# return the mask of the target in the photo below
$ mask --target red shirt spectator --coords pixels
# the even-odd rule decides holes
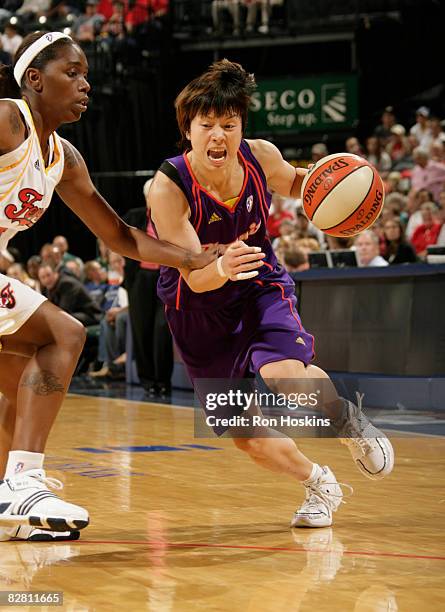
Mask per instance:
[[[154,17],[166,14],[170,0],[136,0],[134,7],[126,12],[125,23],[130,30],[140,24],[150,20]]]
[[[426,251],[428,246],[436,244],[441,227],[441,223],[434,219],[433,215],[436,210],[435,206],[432,202],[429,202],[422,204],[421,209],[422,219],[423,223],[415,229],[411,242],[415,249],[417,254],[421,256],[426,255]]]
[[[428,246],[436,244],[441,227],[441,223],[433,223],[430,227],[424,224],[420,225],[415,231],[411,242],[415,248],[417,254],[421,255],[425,253]]]
[[[295,220],[295,216],[290,212],[284,209],[283,206],[285,199],[275,192],[272,197],[272,211],[268,219],[267,224],[267,228],[269,236],[273,239],[281,235],[279,230],[282,222],[286,219]]]
[[[98,5],[97,12],[101,14],[108,20],[111,16],[113,12],[112,0],[100,0]]]
[[[128,0],[121,0],[121,4],[123,5],[123,13],[125,25],[130,31],[136,26],[149,20],[155,16],[163,15],[168,11],[169,0],[136,0],[131,9],[128,5]],[[113,0],[99,0],[98,12],[103,15],[108,21],[115,11],[113,8]]]
[[[270,215],[267,224],[267,228],[270,238],[277,238],[280,234],[279,230],[282,222],[286,219],[295,220],[293,214],[287,211],[282,210]]]

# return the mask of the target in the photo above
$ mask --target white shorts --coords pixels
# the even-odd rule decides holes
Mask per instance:
[[[28,320],[41,304],[48,299],[21,282],[6,276],[0,273],[0,336],[13,334],[21,328],[24,323]]]

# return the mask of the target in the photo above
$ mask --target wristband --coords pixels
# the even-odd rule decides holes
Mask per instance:
[[[216,264],[217,270],[219,275],[224,278],[228,278],[228,276],[224,271],[222,265],[222,261],[223,257],[222,255],[217,259]]]

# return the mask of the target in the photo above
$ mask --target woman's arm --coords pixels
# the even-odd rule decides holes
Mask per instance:
[[[257,140],[249,140],[247,141],[251,149],[261,166],[266,176],[268,187],[272,190],[285,197],[290,197],[297,199],[301,197],[301,188],[303,180],[308,171],[306,168],[296,168],[284,160],[280,152],[276,146],[269,142],[264,140],[259,139]]]
[[[201,249],[187,250],[166,242],[149,237],[143,232],[124,223],[121,219],[96,190],[91,180],[83,158],[73,145],[63,140],[65,159],[65,168],[62,180],[57,187],[57,192],[65,203],[87,226],[95,235],[99,237],[114,251],[122,255],[136,260],[147,261],[167,266],[191,269],[203,267],[216,259],[218,248],[214,245],[202,253]]]
[[[201,246],[198,236],[189,220],[189,206],[183,193],[177,185],[161,172],[158,172],[150,188],[147,203],[151,210],[151,215],[159,236],[193,252],[199,252]],[[180,272],[192,291],[200,293],[217,289],[221,287],[229,280],[243,280],[257,275],[256,269],[262,265],[261,259],[265,256],[257,247],[249,247],[241,241],[237,241],[228,247],[220,258],[219,267],[225,276],[221,276],[216,260],[199,270],[190,271],[178,266]]]
[[[18,107],[15,103],[5,100],[0,100],[0,156],[14,150],[24,142],[26,134],[26,130],[25,125]]]

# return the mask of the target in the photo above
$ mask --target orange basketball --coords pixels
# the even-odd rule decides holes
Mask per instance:
[[[346,237],[353,236],[368,228],[376,221],[382,210],[384,202],[384,188],[383,183],[376,169],[363,158],[349,153],[327,155],[315,165],[304,178],[302,186],[302,196],[304,210],[309,220],[318,228],[328,235],[339,237]]]

